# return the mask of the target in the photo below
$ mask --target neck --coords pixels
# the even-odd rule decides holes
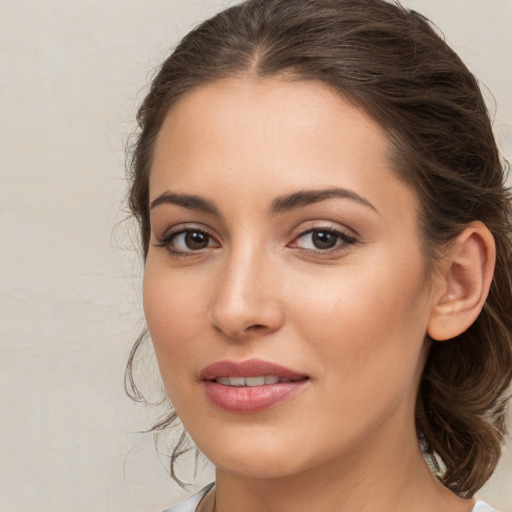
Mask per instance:
[[[366,442],[364,448],[341,456],[302,472],[270,479],[236,475],[220,470],[216,471],[216,485],[215,512],[231,512],[238,509],[247,512],[295,512],[299,510],[314,510],[318,512],[372,512],[376,510],[383,512],[430,512],[434,510],[456,512],[471,512],[475,500],[466,500],[456,496],[439,483],[425,463],[417,442],[415,432],[412,428],[407,438],[395,435],[393,441],[383,444],[381,438]]]

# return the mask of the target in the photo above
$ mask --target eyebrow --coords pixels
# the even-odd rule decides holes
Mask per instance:
[[[278,197],[272,203],[270,210],[272,214],[282,213],[332,198],[337,198],[348,199],[356,202],[370,208],[379,214],[378,210],[369,201],[353,191],[347,189],[334,187],[332,188],[317,190],[303,190],[291,194]]]
[[[171,204],[198,211],[203,213],[207,213],[220,216],[219,210],[214,202],[195,195],[182,194],[167,192],[165,192],[150,202],[150,210],[151,210],[162,204]]]
[[[277,197],[272,203],[269,211],[273,215],[286,212],[329,199],[336,198],[349,199],[370,208],[378,213],[378,211],[369,201],[353,191],[342,188],[335,187],[333,188],[314,190],[303,190],[287,195]],[[150,209],[153,209],[162,204],[171,204],[205,213],[221,216],[220,211],[213,201],[201,197],[196,195],[173,193],[167,191],[156,198],[150,203]]]

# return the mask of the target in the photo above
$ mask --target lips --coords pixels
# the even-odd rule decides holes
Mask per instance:
[[[237,362],[225,360],[217,362],[204,368],[200,373],[200,378],[203,382],[206,396],[213,404],[222,409],[230,412],[245,413],[258,412],[275,406],[293,396],[307,385],[309,378],[307,374],[297,372],[276,364],[256,359],[241,362]]]
[[[287,382],[291,382],[291,380],[286,378],[281,378],[276,375],[266,375],[264,376],[238,377],[231,376],[229,377],[218,377],[214,380],[221,384],[228,386],[249,386],[249,387],[280,383]]]

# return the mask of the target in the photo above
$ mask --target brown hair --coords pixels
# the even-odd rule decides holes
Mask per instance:
[[[460,496],[469,497],[490,477],[498,461],[505,432],[505,396],[512,374],[512,280],[511,201],[505,182],[505,166],[496,147],[490,120],[476,80],[459,58],[421,15],[381,0],[249,0],[210,18],[187,35],[163,64],[138,112],[139,136],[132,149],[129,205],[140,226],[144,256],[149,244],[149,176],[156,137],[168,111],[183,96],[200,85],[226,77],[247,75],[323,81],[363,108],[386,129],[394,149],[393,165],[397,175],[417,193],[421,204],[419,215],[423,246],[429,262],[434,263],[444,249],[471,221],[482,220],[493,234],[497,248],[497,265],[488,300],[476,322],[455,340],[433,343],[420,386],[416,409],[417,435],[437,468],[441,481]],[[141,336],[133,347],[127,369],[127,388],[133,397],[143,399],[133,380],[132,365],[145,336]],[[177,418],[174,411],[153,427],[157,430],[168,426]],[[183,451],[178,445],[175,456]]]

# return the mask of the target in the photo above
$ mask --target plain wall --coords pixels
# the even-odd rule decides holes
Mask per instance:
[[[0,510],[7,512],[30,510],[46,512],[83,511],[159,511],[185,495],[169,478],[155,452],[151,435],[136,433],[150,425],[145,410],[132,404],[125,396],[122,385],[124,365],[131,345],[142,326],[140,258],[130,249],[129,232],[124,224],[114,231],[114,225],[124,219],[124,146],[133,128],[136,105],[142,98],[150,72],[167,54],[169,48],[195,24],[228,2],[201,0],[0,0],[0,225],[2,245],[0,252],[0,396],[2,407],[0,423]],[[512,0],[407,0],[403,3],[427,15],[443,30],[448,40],[495,96],[497,108],[487,92],[501,148],[507,157],[512,158],[512,64]],[[512,448],[510,442],[497,473],[480,495],[505,512],[512,512]],[[198,487],[209,478],[208,472],[200,476]]]

